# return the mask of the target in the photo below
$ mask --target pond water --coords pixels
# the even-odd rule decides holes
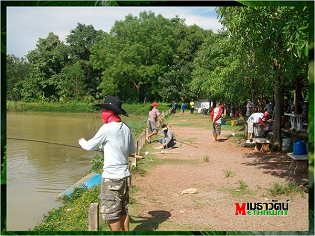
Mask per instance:
[[[57,195],[82,178],[83,176],[91,167],[90,161],[97,152],[93,151],[89,152],[82,149],[59,145],[36,142],[7,139],[7,231],[26,231],[34,226],[43,219],[43,215],[54,208],[62,206],[60,202],[56,200]],[[7,138],[12,138],[27,139],[45,141],[79,146],[77,139],[84,137],[88,140],[93,137],[101,125],[103,125],[100,114],[36,113],[7,113]],[[125,122],[139,120],[139,117],[132,117],[126,118],[122,117]]]

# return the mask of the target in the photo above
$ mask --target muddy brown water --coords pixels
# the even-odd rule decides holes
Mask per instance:
[[[60,202],[56,200],[56,196],[70,186],[79,180],[91,167],[90,161],[97,152],[88,152],[83,149],[51,144],[29,141],[24,141],[7,139],[7,231],[26,231],[34,226],[43,219],[43,215],[54,208],[62,206]],[[39,140],[79,146],[77,139],[81,137],[88,139],[93,137],[96,132],[103,123],[100,114],[33,113],[7,113],[7,138],[13,138]],[[129,117],[127,121],[140,119],[137,117]]]

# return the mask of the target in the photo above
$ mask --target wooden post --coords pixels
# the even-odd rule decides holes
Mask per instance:
[[[136,168],[136,162],[137,162],[135,157],[131,157],[131,166],[135,166]]]
[[[136,162],[137,162],[135,157],[131,157],[131,166],[136,166]],[[138,154],[138,138],[135,142],[135,146],[136,154]]]
[[[89,231],[98,231],[99,229],[99,204],[97,203],[91,203],[88,211],[89,219]]]

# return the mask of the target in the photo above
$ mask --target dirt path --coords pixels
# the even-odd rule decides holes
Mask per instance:
[[[177,127],[173,126],[172,130],[176,135],[177,139],[198,146],[198,148],[183,144],[178,146],[168,152],[179,152],[179,154],[158,154],[156,159],[170,159],[150,170],[145,176],[133,178],[133,186],[137,186],[140,190],[133,196],[140,205],[131,215],[136,216],[131,221],[140,223],[132,230],[188,231],[308,231],[308,193],[291,195],[272,196],[267,189],[272,187],[273,182],[281,184],[287,181],[294,181],[300,185],[309,183],[307,173],[294,175],[293,171],[289,171],[290,159],[284,154],[261,153],[254,149],[241,147],[234,143],[231,138],[226,138],[231,132],[223,131],[219,138],[219,143],[212,142],[212,130],[201,128]],[[274,199],[284,204],[289,200],[289,209],[286,216],[254,215],[236,215],[236,203],[265,203],[271,203]],[[181,191],[189,188],[199,189],[197,194],[181,194]],[[248,185],[244,190],[240,189],[241,183]],[[158,148],[159,143],[155,142],[150,145]],[[231,177],[226,177],[228,173],[233,173]]]

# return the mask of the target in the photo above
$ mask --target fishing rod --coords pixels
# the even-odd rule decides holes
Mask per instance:
[[[236,131],[237,132],[245,126],[247,124],[245,124],[236,130],[229,136],[227,138],[228,140],[231,136],[235,136]]]
[[[198,148],[198,146],[188,143],[176,140],[177,142],[187,145],[197,148]]]
[[[23,141],[30,141],[44,143],[48,144],[52,144],[65,146],[77,148],[83,149],[79,146],[71,145],[67,144],[52,142],[39,140],[31,139],[14,138],[7,137],[7,139]],[[129,157],[134,157],[138,159],[144,159],[144,157],[137,155],[133,155]],[[92,150],[95,151],[101,152],[103,151],[102,148],[98,148],[100,149]]]
[[[31,139],[14,138],[7,137],[7,139],[15,140],[24,141],[30,141],[43,143],[52,144],[66,146],[70,147],[79,148],[81,149],[81,147],[79,146],[72,145],[60,143],[46,141]],[[94,150],[97,151],[99,150]]]

